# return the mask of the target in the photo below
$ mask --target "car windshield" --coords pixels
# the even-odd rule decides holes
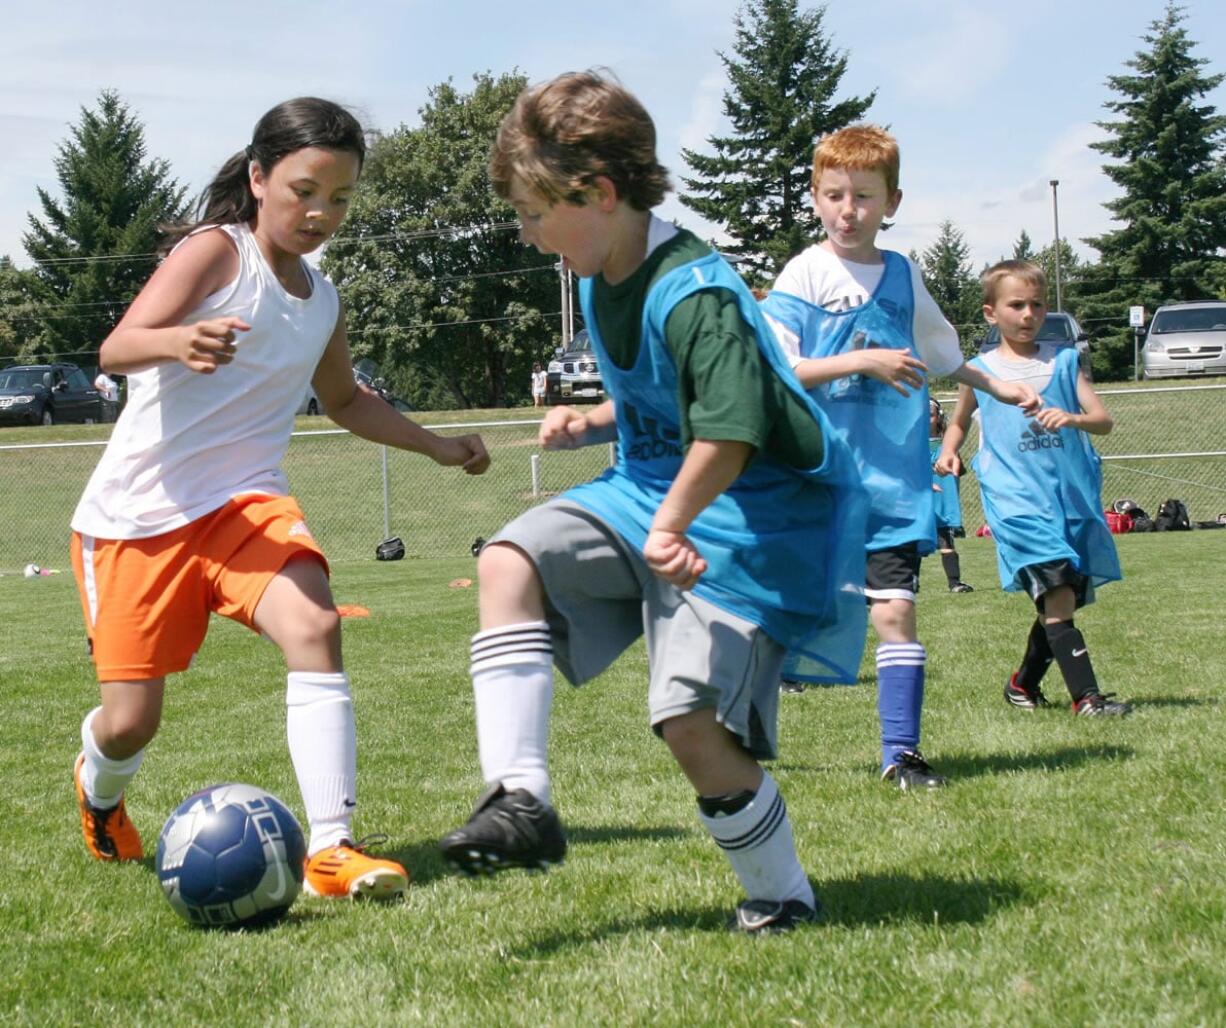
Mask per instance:
[[[1193,332],[1222,331],[1226,330],[1226,305],[1219,307],[1196,308],[1161,311],[1155,314],[1150,331],[1156,334],[1180,332]]]
[[[0,373],[0,389],[13,390],[30,389],[42,383],[42,372],[32,369],[19,369]]]
[[[583,330],[574,336],[574,337],[566,347],[566,353],[574,353],[583,354],[591,351],[592,347],[590,337],[587,331]]]
[[[1048,315],[1045,319],[1035,341],[1054,341],[1067,343],[1074,341],[1074,335],[1068,318]],[[999,345],[999,331],[997,326],[992,326],[989,330],[987,338],[988,345]]]

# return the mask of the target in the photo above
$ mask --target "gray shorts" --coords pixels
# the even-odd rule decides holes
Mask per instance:
[[[649,705],[651,724],[658,733],[664,720],[701,709],[715,708],[718,721],[756,758],[771,759],[776,755],[778,686],[785,650],[759,627],[655,576],[636,551],[599,517],[572,503],[556,500],[531,509],[504,527],[490,542],[512,543],[532,560],[542,580],[556,666],[571,683],[578,686],[602,672],[641,635],[645,636],[649,661]]]

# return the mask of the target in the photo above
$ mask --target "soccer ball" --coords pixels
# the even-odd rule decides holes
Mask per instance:
[[[235,927],[268,924],[284,915],[296,898],[302,886],[306,848],[302,830],[292,813],[275,796],[254,786],[234,783],[213,786],[188,796],[169,817],[159,835],[155,868],[168,900],[177,913],[193,925]]]

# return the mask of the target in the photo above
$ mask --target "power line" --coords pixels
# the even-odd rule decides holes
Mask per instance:
[[[553,263],[537,265],[498,271],[476,272],[467,274],[432,276],[427,281],[434,283],[444,283],[470,281],[481,279],[510,277],[546,271],[555,272],[557,266]],[[20,310],[23,316],[84,308],[106,308],[125,307],[132,301],[128,300],[105,300],[101,301],[56,304],[42,304],[34,303]],[[88,313],[78,315],[60,315],[57,320],[90,320]]]
[[[479,225],[447,226],[442,228],[364,236],[334,236],[328,241],[328,245],[368,242],[407,241],[460,235],[464,233],[499,232],[520,228],[517,220]],[[158,252],[79,256],[32,259],[32,263],[42,266],[152,260],[158,258]]]

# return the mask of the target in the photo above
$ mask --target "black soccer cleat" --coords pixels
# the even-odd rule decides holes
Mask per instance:
[[[780,692],[788,694],[800,694],[805,692],[807,687],[805,682],[785,678],[780,680]]]
[[[949,585],[949,591],[952,593],[969,593],[974,591],[972,586],[964,582],[959,581]]]
[[[902,791],[934,789],[946,785],[946,778],[934,771],[918,751],[904,750],[896,755],[893,763],[886,767],[882,775],[883,781],[895,784]]]
[[[1008,703],[1017,708],[1030,710],[1052,706],[1038,686],[1031,690],[1018,684],[1016,672],[1011,675],[1004,688],[1004,697]]]
[[[730,930],[753,935],[765,935],[786,932],[801,925],[814,923],[825,917],[819,902],[815,910],[797,899],[780,902],[768,900],[747,900],[738,905],[734,915],[728,924]]]
[[[453,868],[469,876],[486,875],[517,867],[543,869],[563,861],[567,845],[560,821],[552,808],[543,804],[527,790],[507,791],[499,782],[481,796],[471,817],[465,825],[444,837],[439,846],[443,855]]]
[[[1102,694],[1092,693],[1074,702],[1072,709],[1074,714],[1078,716],[1110,716],[1121,717],[1129,715],[1132,710],[1131,705],[1125,702],[1111,699],[1115,694],[1111,693]]]

